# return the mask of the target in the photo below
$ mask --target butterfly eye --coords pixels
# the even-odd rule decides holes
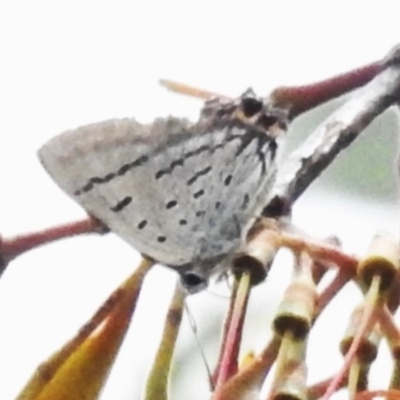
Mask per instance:
[[[195,293],[203,289],[207,286],[207,281],[204,277],[192,272],[191,272],[186,273],[181,275],[181,280],[184,287],[191,293]]]
[[[253,97],[244,97],[241,102],[242,108],[243,114],[244,112],[245,117],[249,118],[260,112],[262,110],[263,104],[262,102]]]

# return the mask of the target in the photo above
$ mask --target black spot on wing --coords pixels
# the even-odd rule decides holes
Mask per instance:
[[[138,229],[142,230],[140,229],[142,229],[147,225],[147,221],[146,220],[143,220],[137,225]]]
[[[108,182],[112,180],[116,175],[115,173],[110,173],[106,175],[102,178],[104,182]]]
[[[174,207],[178,204],[176,200],[172,200],[170,201],[166,204],[166,208],[169,209],[173,208]]]
[[[199,177],[207,175],[211,170],[213,168],[210,166],[207,167],[197,172],[187,181],[187,185],[192,185]]]
[[[157,171],[155,175],[155,179],[157,180],[163,176],[165,174],[166,174],[165,170],[160,170],[158,171]]]
[[[82,194],[91,191],[95,185],[104,184],[109,182],[113,179],[118,176],[122,176],[130,170],[143,164],[148,161],[149,157],[147,155],[143,155],[138,158],[132,162],[125,164],[118,169],[118,171],[109,173],[102,177],[94,177],[90,178],[86,184],[82,187],[74,192],[74,195],[78,196]]]
[[[224,185],[227,186],[229,186],[232,180],[232,175],[228,175],[225,179],[224,181]]]
[[[149,158],[147,155],[143,155],[134,161],[130,163],[125,164],[122,166],[120,168],[117,172],[116,175],[121,176],[125,174],[130,170],[141,165],[149,160]]]
[[[122,210],[132,202],[132,197],[127,196],[113,206],[109,208],[115,212],[119,212]]]
[[[193,197],[196,199],[204,195],[205,193],[206,192],[202,189],[198,191],[194,193],[193,192]]]
[[[178,166],[183,166],[185,161],[186,160],[191,157],[198,155],[205,151],[210,150],[211,146],[209,145],[205,145],[201,146],[197,149],[186,153],[180,158],[173,161],[171,163],[168,168],[162,169],[156,172],[155,177],[156,179],[160,179],[163,175],[171,174],[175,167]]]

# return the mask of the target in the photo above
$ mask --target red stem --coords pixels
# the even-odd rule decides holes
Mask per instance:
[[[0,243],[0,257],[3,261],[4,265],[19,255],[38,246],[52,242],[61,239],[77,235],[92,233],[100,233],[105,232],[104,228],[101,223],[94,219],[89,217],[79,221],[72,222],[49,228],[36,232],[23,235],[19,235],[10,239],[3,239]]]
[[[271,97],[274,105],[288,109],[290,113],[290,118],[294,118],[300,114],[318,106],[326,102],[364,85],[374,78],[383,68],[382,62],[376,62],[339,75],[325,80],[307,85],[288,87],[279,87],[272,92]]]
[[[246,310],[250,292],[250,277],[246,278],[242,275],[236,295],[235,303],[227,335],[220,366],[215,391],[213,398],[215,400],[219,399],[222,392],[221,390],[224,383],[237,372],[237,361],[241,339]]]

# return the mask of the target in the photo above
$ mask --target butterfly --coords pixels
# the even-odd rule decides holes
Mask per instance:
[[[218,271],[226,271],[235,256],[245,244],[247,232],[266,204],[277,170],[277,139],[287,128],[287,113],[273,107],[265,100],[258,98],[250,89],[237,99],[214,98],[206,101],[196,124],[185,119],[172,117],[155,119],[152,124],[142,124],[131,118],[110,120],[85,126],[63,133],[47,142],[37,153],[44,167],[58,185],[90,214],[105,224],[108,228],[143,254],[159,263],[178,271],[184,286],[190,292],[196,292],[206,285],[210,276]]]

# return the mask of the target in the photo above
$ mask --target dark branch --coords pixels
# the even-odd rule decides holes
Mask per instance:
[[[292,120],[301,114],[310,110],[326,102],[343,95],[351,91],[364,85],[373,79],[384,67],[384,62],[376,62],[365,66],[333,77],[322,81],[307,85],[288,87],[279,87],[272,92],[270,96],[272,105],[289,110],[289,118]]]
[[[330,164],[340,152],[350,145],[369,124],[389,107],[399,101],[400,93],[400,47],[391,51],[384,63],[385,68],[369,83],[359,90],[340,108],[323,122],[308,138],[300,148],[293,152],[279,169],[277,179],[272,191],[272,199],[264,211],[264,215],[273,216],[288,214],[293,203],[308,187]]]

